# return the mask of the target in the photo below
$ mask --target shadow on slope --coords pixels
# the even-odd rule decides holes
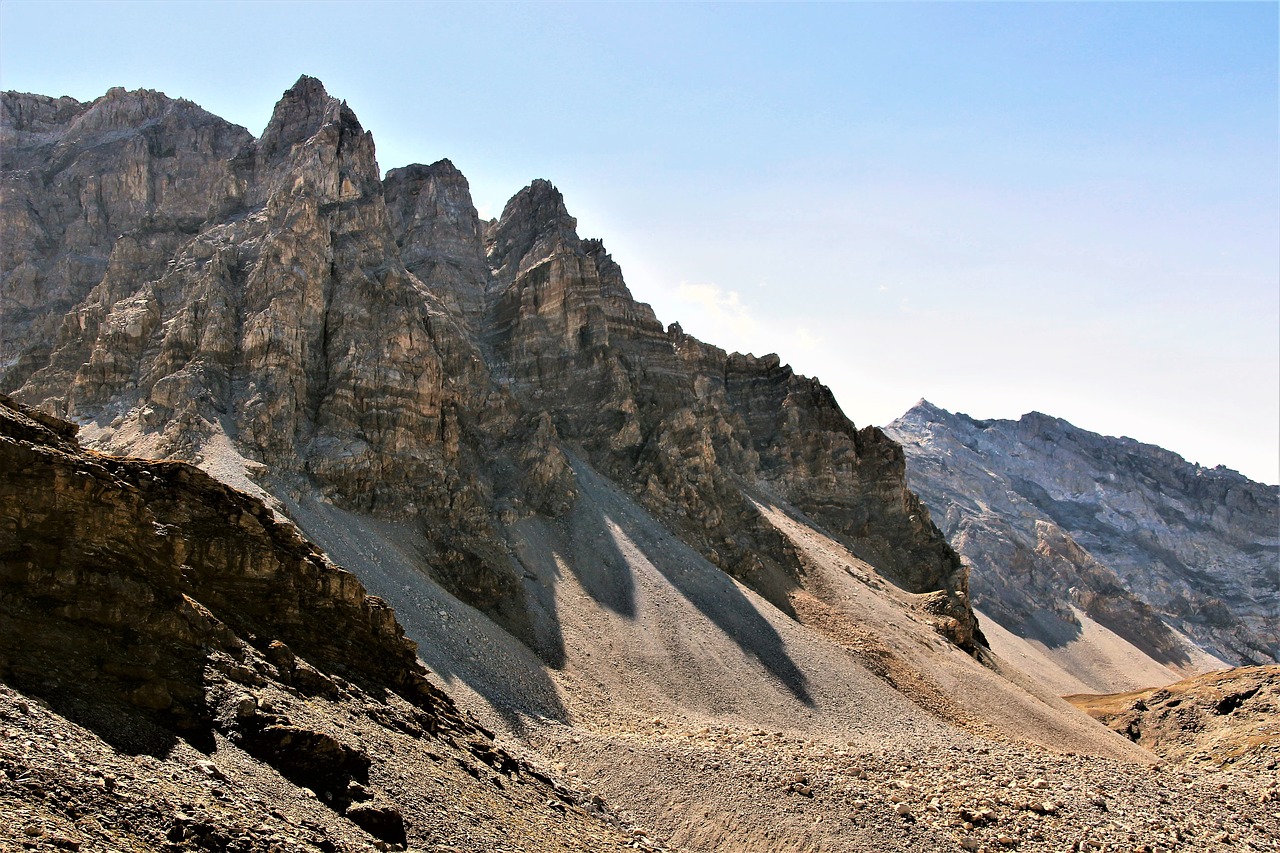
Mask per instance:
[[[811,708],[814,704],[806,677],[789,655],[780,635],[729,576],[715,567],[656,522],[582,460],[570,457],[581,493],[569,520],[571,552],[568,564],[586,591],[615,612],[635,620],[637,611],[634,572],[649,566],[747,655],[756,660],[797,699]],[[642,622],[638,629],[648,630]]]
[[[413,524],[384,521],[341,509],[308,497],[298,501],[282,496],[281,502],[294,522],[334,560],[356,574],[371,592],[391,604],[408,637],[417,642],[419,658],[457,694],[459,686],[477,695],[516,735],[525,733],[524,717],[539,716],[567,724],[569,717],[556,686],[544,668],[544,664],[563,660],[564,651],[558,630],[546,630],[547,613],[542,607],[531,607],[542,658],[479,611],[463,603],[428,576],[426,546]]]

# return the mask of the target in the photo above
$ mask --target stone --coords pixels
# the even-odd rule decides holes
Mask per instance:
[[[347,808],[345,816],[377,839],[390,844],[403,845],[407,843],[405,824],[399,810],[391,806],[362,803]]]
[[[4,287],[31,304],[0,352],[15,397],[53,415],[95,425],[88,440],[95,449],[197,461],[248,490],[313,496],[355,511],[418,524],[432,545],[425,566],[444,587],[536,648],[536,633],[506,530],[532,515],[562,517],[577,500],[574,464],[587,464],[628,490],[695,550],[790,614],[789,591],[808,582],[792,547],[756,507],[766,494],[786,499],[908,592],[925,594],[931,624],[969,651],[981,642],[967,597],[967,572],[906,484],[903,451],[875,427],[854,428],[821,382],[797,375],[777,357],[729,354],[659,322],[649,306],[634,299],[602,240],[581,238],[558,189],[540,179],[516,194],[493,223],[480,222],[463,175],[448,161],[392,170],[381,180],[372,139],[349,107],[305,75],[282,96],[260,138],[158,94],[115,92],[92,104],[5,95],[6,173],[17,187],[5,197],[6,227],[21,235],[21,250],[5,254]],[[53,210],[42,222],[96,222],[87,237],[70,224],[48,239],[28,210]],[[120,187],[87,190],[91,171],[112,175]],[[68,284],[57,278],[80,255],[93,259]],[[114,177],[140,171],[153,176],[149,184]]]
[[[1280,663],[1280,631],[1274,618],[1280,599],[1275,567],[1280,563],[1280,540],[1274,523],[1280,508],[1280,488],[1254,482],[1227,468],[1201,468],[1162,448],[1128,439],[1100,436],[1038,412],[1016,420],[979,420],[945,411],[923,400],[885,429],[906,450],[910,484],[934,512],[952,545],[971,566],[974,604],[1018,635],[1058,648],[1080,634],[1079,611],[1116,633],[1154,661],[1177,671],[1216,668],[1210,655],[1232,666]],[[1103,694],[1136,689],[1150,684],[1108,680],[1103,666],[1096,675],[1078,665],[1074,674]],[[1198,645],[1202,657],[1193,660],[1174,630]]]

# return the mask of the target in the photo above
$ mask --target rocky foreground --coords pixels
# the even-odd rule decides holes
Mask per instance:
[[[13,849],[112,850],[204,849],[238,851],[403,849],[410,837],[418,849],[498,849],[511,832],[522,837],[516,849],[602,849],[634,841],[620,821],[601,806],[553,782],[547,772],[502,750],[488,733],[431,683],[390,610],[258,501],[228,488],[192,466],[99,456],[79,450],[72,426],[0,399],[0,760],[0,838]]]
[[[624,720],[606,705],[568,725],[549,719],[532,725],[522,746],[502,745],[430,683],[391,612],[257,501],[230,490],[190,466],[98,456],[78,449],[72,426],[0,401],[0,502],[6,522],[0,534],[0,802],[7,817],[0,839],[13,850],[598,850],[632,847],[682,850],[898,849],[905,850],[1280,849],[1275,775],[1168,763],[1118,751],[1115,758],[1070,754],[1007,737],[943,704],[921,719],[843,741],[829,732],[696,721],[687,711],[668,719]]]

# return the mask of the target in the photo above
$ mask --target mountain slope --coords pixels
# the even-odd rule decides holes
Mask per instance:
[[[224,486],[189,464],[102,456],[79,449],[72,426],[0,399],[0,721],[0,800],[7,816],[0,843],[70,849],[363,850],[372,845],[452,845],[451,849],[579,850],[621,845],[633,840],[612,814],[553,783],[544,771],[510,755],[431,682],[392,612],[258,501]],[[464,808],[474,822],[461,823],[451,813]]]
[[[38,410],[74,420],[93,449],[189,461],[271,506],[260,524],[298,528],[395,607],[406,634],[455,698],[504,736],[553,759],[578,789],[601,791],[663,838],[688,849],[916,849],[997,844],[1002,834],[1032,849],[1060,849],[1097,821],[1091,785],[1106,783],[1125,810],[1152,811],[1164,787],[1140,771],[1153,756],[1090,720],[984,648],[969,602],[966,570],[906,483],[903,450],[875,427],[855,429],[820,382],[795,375],[778,357],[728,354],[661,323],[633,297],[601,241],[581,238],[558,190],[539,180],[517,193],[496,222],[480,223],[463,178],[448,162],[393,170],[381,181],[372,141],[350,108],[305,76],[282,97],[265,131],[230,154],[203,153],[202,218],[172,232],[141,222],[112,242],[103,271],[61,317],[55,334],[32,322],[5,344],[16,396]],[[7,183],[3,211],[83,204],[52,182]],[[40,132],[59,139],[79,113],[101,109],[102,101],[42,113]],[[2,296],[43,285],[4,255]],[[459,820],[441,802],[414,801],[412,826]],[[1186,819],[1222,795],[1179,794],[1177,826],[1203,837]],[[480,808],[476,845],[494,839],[506,805]],[[422,758],[419,748],[377,734],[378,748]],[[1093,833],[1110,844],[1132,832],[1118,823]],[[1030,782],[1053,775],[1054,803],[1046,800]],[[7,213],[4,228],[26,234],[30,221]],[[473,766],[480,780],[500,792],[506,783]],[[521,812],[508,823],[514,838],[529,830]],[[267,613],[254,636],[279,635]],[[584,834],[594,825],[577,812],[571,819]],[[346,716],[320,705],[314,719]],[[115,93],[128,104],[152,95]]]
[[[909,480],[933,510],[953,544],[972,566],[975,604],[1015,634],[1062,658],[1084,634],[1111,635],[1115,649],[1124,646],[1177,673],[1213,667],[1215,659],[1235,664],[1275,661],[1280,652],[1280,500],[1277,489],[1252,482],[1234,472],[1191,465],[1172,453],[1125,438],[1106,438],[1034,412],[1017,421],[980,421],[949,413],[923,401],[886,429],[907,450]],[[1096,690],[1129,689],[1151,683],[1127,681],[1123,673],[1088,672],[1088,663],[1076,660],[1075,672]],[[1152,678],[1150,668],[1139,664],[1144,678]]]

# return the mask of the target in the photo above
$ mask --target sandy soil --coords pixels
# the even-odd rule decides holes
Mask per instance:
[[[1119,692],[1161,685],[1183,677],[1190,672],[1202,672],[1225,668],[1226,664],[1195,646],[1178,633],[1191,664],[1183,670],[1166,667],[1074,606],[1073,611],[1082,628],[1080,636],[1064,646],[1051,647],[1036,639],[1021,637],[1009,631],[985,614],[979,612],[982,628],[994,652],[1044,683],[1048,689],[1059,695],[1093,692],[1097,689]]]

